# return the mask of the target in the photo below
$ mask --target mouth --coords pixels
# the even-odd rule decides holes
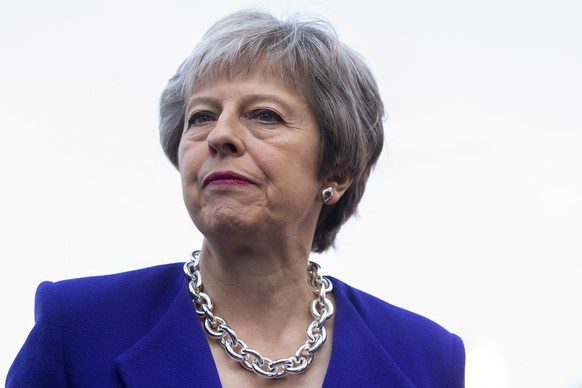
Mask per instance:
[[[228,171],[223,172],[216,172],[209,175],[203,180],[203,187],[211,186],[216,185],[247,185],[252,183],[249,179],[242,175]]]

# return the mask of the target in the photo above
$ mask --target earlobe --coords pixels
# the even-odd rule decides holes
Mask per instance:
[[[322,199],[325,205],[332,205],[338,202],[341,197],[345,192],[351,185],[353,181],[352,177],[342,178],[334,177],[334,178],[327,180],[324,187],[326,187],[321,193]]]
[[[327,187],[329,188],[324,189],[321,194],[324,204],[328,204],[331,199],[332,199],[333,195],[333,188],[331,187]]]

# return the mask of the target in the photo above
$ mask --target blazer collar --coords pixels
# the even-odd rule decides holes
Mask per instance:
[[[196,315],[189,294],[186,277],[183,277],[181,286],[174,300],[158,323],[140,340],[116,359],[118,370],[126,386],[131,387],[155,386],[160,387],[193,386],[220,387],[220,379],[207,340]],[[408,387],[414,386],[402,372],[368,327],[346,294],[347,285],[332,278],[336,303],[336,314],[331,358],[323,387],[353,386],[375,386]]]
[[[415,386],[404,374],[384,347],[377,340],[376,336],[389,333],[373,333],[348,297],[346,292],[348,287],[344,283],[332,278],[333,288],[336,304],[336,312],[332,354],[323,387],[355,386],[368,386],[411,387]]]
[[[127,387],[143,387],[147,386],[164,387],[196,386],[213,387],[220,387],[220,380],[211,353],[209,346],[194,309],[187,286],[187,280],[184,275],[181,279],[182,284],[174,300],[158,323],[140,340],[116,359],[118,370]]]

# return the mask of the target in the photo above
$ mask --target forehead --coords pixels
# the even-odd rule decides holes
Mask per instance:
[[[237,79],[244,79],[250,76],[257,76],[261,79],[276,83],[294,92],[304,100],[306,96],[299,80],[302,77],[295,73],[295,71],[282,61],[275,62],[260,58],[251,63],[240,58],[235,62],[210,65],[194,71],[189,90],[189,95],[201,89],[209,86],[219,81],[226,80],[231,81]]]

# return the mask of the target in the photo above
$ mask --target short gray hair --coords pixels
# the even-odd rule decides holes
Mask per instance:
[[[184,126],[186,105],[193,89],[205,85],[221,77],[244,76],[258,67],[262,73],[275,68],[283,81],[303,95],[313,111],[321,132],[320,152],[318,169],[319,177],[352,178],[353,183],[334,206],[324,206],[318,220],[312,244],[312,252],[322,252],[332,246],[339,229],[356,211],[370,173],[378,158],[383,146],[383,124],[384,108],[376,82],[364,59],[340,41],[333,27],[324,20],[294,15],[285,20],[280,20],[263,11],[243,10],[221,19],[209,29],[190,55],[180,66],[163,91],[160,101],[160,139],[163,150],[174,166],[178,168],[178,150]]]

